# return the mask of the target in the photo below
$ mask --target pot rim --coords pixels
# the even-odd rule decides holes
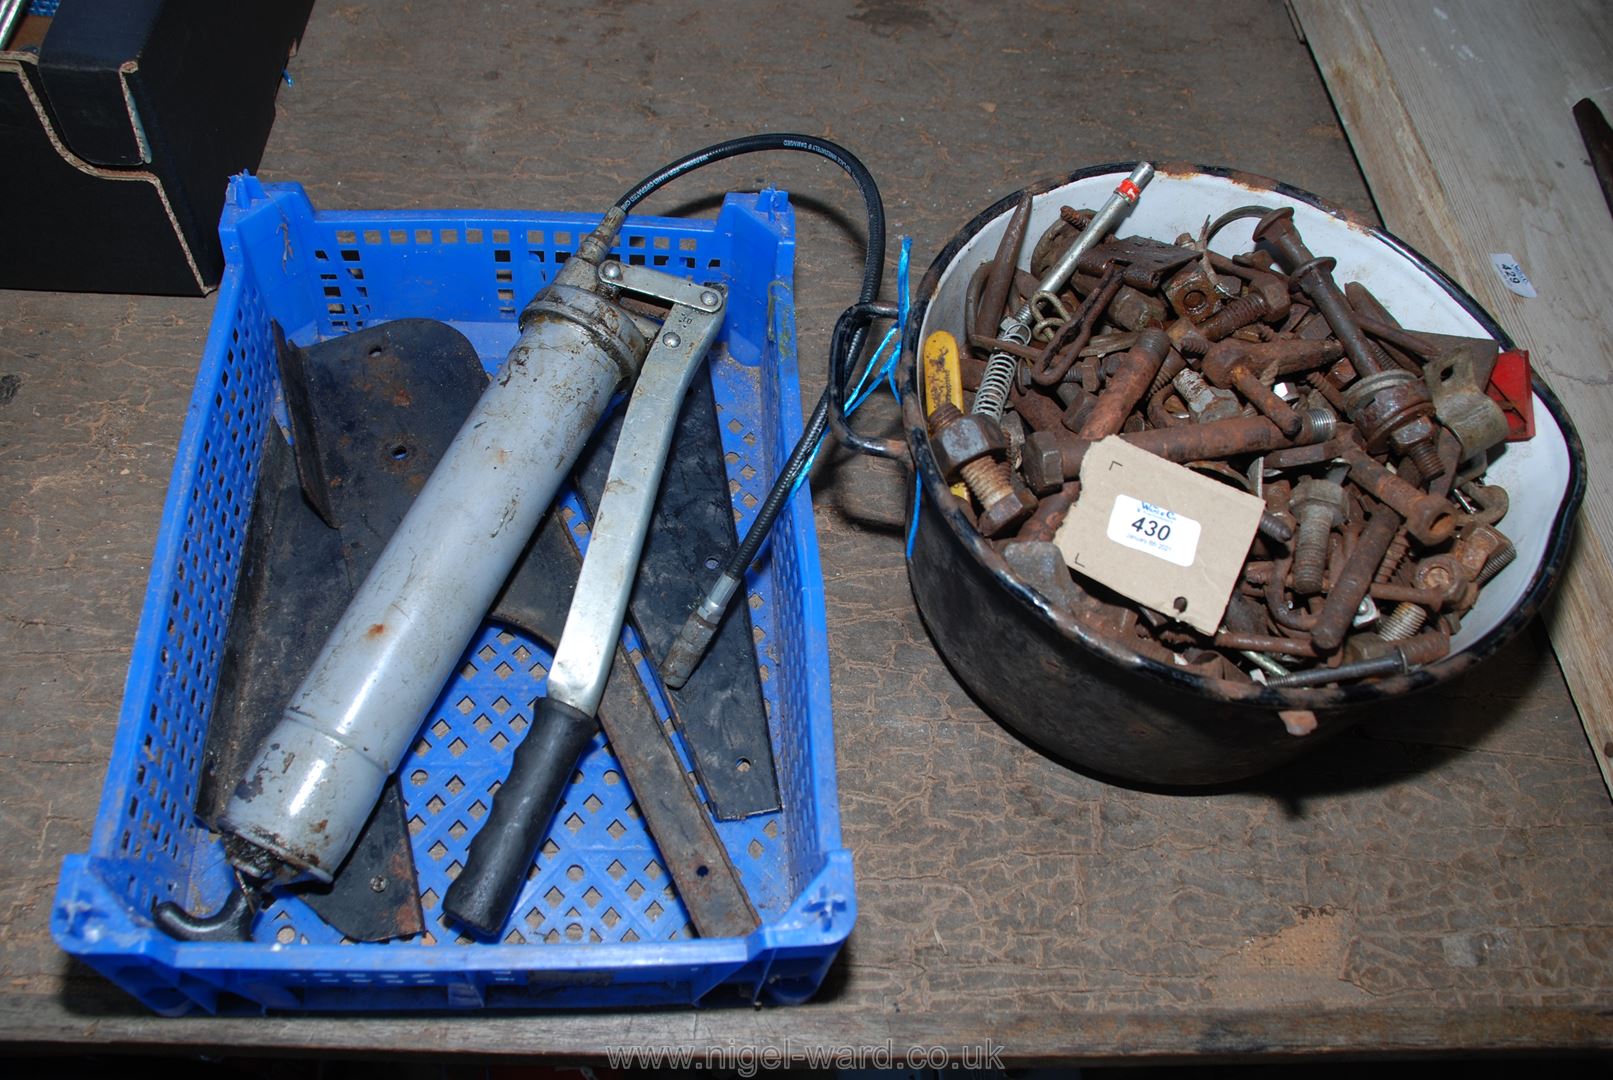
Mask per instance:
[[[1080,180],[1129,173],[1137,162],[1113,162],[1080,168],[1061,178],[1042,181],[1004,196],[968,221],[935,256],[916,289],[903,342],[901,365],[902,411],[907,443],[924,495],[909,511],[912,516],[927,511],[940,517],[975,559],[987,569],[1013,601],[1088,653],[1148,680],[1202,697],[1279,710],[1318,710],[1365,705],[1440,685],[1471,669],[1509,643],[1538,612],[1563,574],[1586,484],[1583,445],[1560,400],[1536,374],[1531,389],[1561,430],[1569,457],[1569,482],[1550,529],[1544,554],[1519,602],[1490,630],[1469,646],[1435,663],[1404,674],[1361,680],[1333,687],[1281,688],[1211,678],[1167,666],[1090,630],[1070,613],[1056,608],[1010,571],[1007,562],[952,503],[939,497],[949,490],[929,449],[927,427],[922,416],[915,358],[920,355],[920,333],[941,277],[967,243],[990,222],[1007,213],[1027,192],[1035,198]],[[1159,174],[1173,176],[1210,176],[1303,202],[1379,241],[1433,281],[1506,350],[1515,347],[1512,339],[1479,303],[1439,267],[1404,240],[1306,190],[1273,179],[1221,166],[1164,162],[1156,167]],[[916,569],[910,552],[907,562],[910,577]]]

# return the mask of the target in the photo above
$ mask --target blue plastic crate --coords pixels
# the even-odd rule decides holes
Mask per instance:
[[[270,320],[301,345],[402,316],[443,318],[468,335],[491,370],[516,340],[515,315],[598,220],[582,215],[505,212],[316,212],[299,186],[235,178],[220,228],[228,263],[174,468],[91,850],[65,860],[51,922],[58,943],[159,1012],[663,1005],[742,999],[802,1000],[815,990],[856,918],[850,855],[840,844],[821,576],[808,493],[793,498],[747,586],[783,803],[781,812],[716,826],[763,920],[747,938],[697,939],[603,735],[585,757],[500,944],[474,943],[443,922],[439,902],[527,724],[551,657],[540,644],[490,622],[472,643],[400,769],[429,931],[387,945],[347,943],[297,899],[282,899],[260,917],[252,944],[177,943],[152,925],[152,903],[171,898],[198,909],[216,906],[232,883],[218,842],[191,815],[205,737],[265,433],[280,406]],[[716,221],[631,218],[622,231],[617,257],[730,286],[728,318],[710,363],[739,527],[745,528],[801,428],[793,327],[793,216],[783,192],[728,196]],[[575,500],[561,507],[577,534],[587,534]]]

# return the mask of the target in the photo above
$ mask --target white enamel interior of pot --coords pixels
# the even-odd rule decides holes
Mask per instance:
[[[1181,233],[1197,234],[1209,220],[1242,205],[1293,206],[1295,222],[1312,253],[1337,259],[1335,278],[1341,284],[1360,281],[1409,329],[1474,337],[1491,336],[1440,283],[1385,239],[1303,201],[1206,173],[1159,173],[1116,233],[1121,236],[1139,235],[1171,243]],[[1570,454],[1561,428],[1536,395],[1534,415],[1537,434],[1532,440],[1507,444],[1493,456],[1484,481],[1505,487],[1510,497],[1510,511],[1498,527],[1517,545],[1518,557],[1486,587],[1453,641],[1453,652],[1465,649],[1497,627],[1519,604],[1544,559],[1551,530],[1569,489]],[[1010,215],[1005,211],[969,240],[943,273],[924,320],[920,340],[937,330],[949,331],[961,341],[965,290],[976,267],[993,257]],[[1026,269],[1033,243],[1057,218],[1060,205],[1097,209],[1126,172],[1118,171],[1077,180],[1036,198],[1020,265]],[[1220,231],[1211,248],[1230,256],[1250,250],[1254,219],[1234,222]]]

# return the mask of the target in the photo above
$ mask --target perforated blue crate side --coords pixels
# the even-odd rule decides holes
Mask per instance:
[[[317,213],[298,186],[234,181],[221,228],[228,264],[174,471],[92,852],[66,860],[52,922],[58,941],[159,1012],[628,1005],[702,1002],[726,983],[739,996],[796,1000],[816,987],[855,918],[848,853],[840,849],[821,595],[810,503],[794,499],[749,586],[784,805],[781,813],[717,825],[764,922],[746,939],[690,940],[686,916],[602,738],[584,758],[552,834],[499,944],[474,943],[443,924],[436,906],[540,693],[549,658],[542,645],[490,623],[472,643],[400,772],[429,923],[425,936],[385,945],[346,944],[296,899],[281,899],[259,919],[256,942],[237,945],[177,944],[154,929],[147,918],[152,901],[172,897],[202,908],[218,902],[230,882],[218,843],[188,821],[213,681],[256,478],[256,455],[278,391],[269,335],[271,317],[305,342],[399,316],[445,317],[469,335],[491,368],[515,341],[514,309],[503,292],[536,292],[596,218],[511,212]],[[729,284],[731,311],[711,362],[738,519],[746,523],[801,425],[792,332],[780,335],[775,324],[789,317],[794,231],[783,193],[728,197],[716,222],[630,219],[617,250],[623,258]],[[585,545],[588,524],[574,499],[563,509]]]
[[[130,868],[126,887],[131,908],[148,912],[153,901],[174,898],[186,882],[184,850],[195,845],[198,832],[191,815],[214,683],[257,476],[259,448],[269,415],[272,350],[260,292],[245,273],[235,269],[223,282],[174,466],[128,674],[112,760],[92,842],[92,853],[124,860]]]

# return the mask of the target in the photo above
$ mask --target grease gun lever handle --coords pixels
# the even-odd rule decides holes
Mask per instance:
[[[508,917],[540,844],[547,835],[577,763],[598,728],[595,717],[620,635],[682,400],[722,322],[722,292],[645,268],[604,263],[599,278],[622,289],[673,301],[674,306],[653,342],[629,402],[574,595],[548,677],[546,694],[479,831],[470,844],[464,869],[444,896],[443,909],[451,918],[486,935],[495,935]]]

